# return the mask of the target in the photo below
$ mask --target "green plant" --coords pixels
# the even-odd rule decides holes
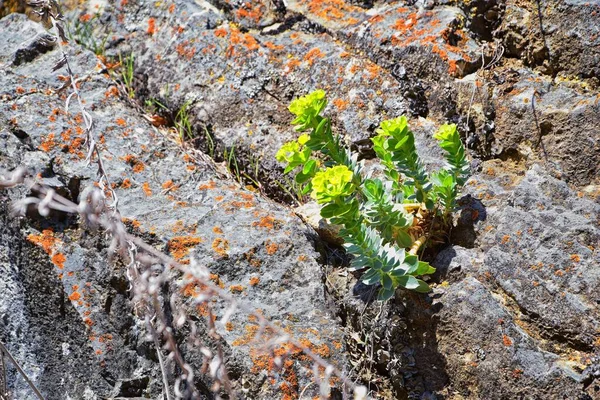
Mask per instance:
[[[243,182],[239,167],[235,153],[235,144],[229,149],[225,149],[223,155],[226,161],[226,165],[228,170],[231,174],[235,176],[238,183],[242,184]]]
[[[191,122],[189,118],[190,117],[189,113],[190,107],[193,102],[190,100],[188,100],[180,107],[176,115],[175,114],[174,124],[179,136],[180,140],[183,142],[186,138],[191,139],[193,138],[193,130]]]
[[[101,39],[97,39],[97,33],[94,32],[94,22],[99,20],[100,13],[93,15],[86,14],[78,18],[74,18],[71,22],[67,24],[67,35],[69,39],[92,51],[97,55],[103,56],[105,53],[106,44],[110,35],[109,33],[105,31]]]
[[[130,98],[135,98],[135,92],[133,87],[134,73],[134,54],[132,53],[124,59],[123,59],[121,54],[119,54],[119,62],[121,66],[121,75],[122,81],[125,87]]]
[[[383,173],[381,178],[364,176],[362,164],[341,142],[340,138],[332,133],[330,120],[320,115],[327,103],[324,91],[318,90],[291,102],[289,109],[296,117],[292,122],[297,131],[304,132],[297,140],[284,144],[276,155],[277,160],[286,164],[285,174],[297,169],[295,181],[302,186],[302,194],[310,194],[322,207],[320,215],[343,227],[340,232],[348,252],[354,255],[350,268],[354,270],[367,269],[361,279],[366,284],[382,284],[377,296],[381,300],[389,299],[398,287],[424,292],[430,291],[428,284],[416,277],[433,273],[435,269],[426,262],[418,260],[417,252],[425,242],[435,218],[439,218],[441,227],[449,227],[451,214],[455,210],[457,193],[468,177],[469,171],[464,149],[455,125],[443,125],[434,136],[445,152],[448,165],[439,171],[429,175],[416,151],[414,136],[405,117],[383,121],[372,140],[374,150],[381,162]],[[314,157],[314,152],[321,152],[321,158]]]
[[[209,130],[205,125],[203,128],[205,133],[205,137],[210,158],[214,159],[215,155],[215,144],[212,136]]]

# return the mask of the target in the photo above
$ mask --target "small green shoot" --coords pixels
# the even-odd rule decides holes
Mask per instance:
[[[119,60],[121,67],[121,76],[123,84],[125,87],[130,98],[135,98],[135,93],[133,85],[134,75],[134,54],[132,53],[124,59],[120,53],[119,56]]]
[[[190,112],[190,106],[194,103],[190,100],[188,100],[180,107],[175,117],[174,122],[179,137],[182,142],[187,139],[191,139],[194,137],[193,128],[190,119],[189,110]]]
[[[92,16],[86,14],[74,19],[68,23],[66,29],[67,37],[71,40],[75,41],[83,47],[91,51],[100,56],[104,56],[107,42],[110,35],[110,32],[103,32],[101,39],[96,39],[99,35],[95,30],[96,21],[99,21],[100,14],[98,13]]]

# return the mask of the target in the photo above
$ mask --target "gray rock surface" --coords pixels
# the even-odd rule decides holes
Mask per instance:
[[[240,296],[299,339],[307,341],[324,356],[343,362],[343,354],[335,354],[334,342],[340,341],[340,332],[327,310],[318,253],[313,244],[316,234],[289,210],[217,174],[210,162],[198,162],[183,153],[170,132],[156,130],[134,110],[112,95],[113,83],[96,68],[97,60],[89,51],[75,48],[71,55],[74,70],[90,73],[81,86],[82,96],[94,116],[96,134],[106,158],[105,167],[116,188],[120,210],[128,226],[158,248],[180,259],[193,250],[198,261],[207,266],[218,283]],[[57,214],[50,222],[34,215],[34,220],[20,225],[3,207],[2,284],[0,338],[20,360],[48,399],[81,398],[94,399],[115,396],[160,396],[161,384],[154,347],[146,342],[144,322],[133,315],[123,268],[110,262],[101,235],[91,236],[72,218]],[[0,104],[1,166],[7,170],[23,164],[44,183],[73,200],[97,179],[95,168],[85,164],[85,150],[79,125],[63,112],[65,95],[57,91],[63,85],[50,70],[60,54],[55,50],[39,55],[25,63],[14,64],[16,48],[7,46],[0,51],[2,100]],[[219,327],[239,386],[244,381],[247,398],[276,396],[287,377],[282,376],[271,385],[267,380],[268,361],[264,371],[254,363],[252,335],[247,335],[252,324],[242,315],[235,315],[227,327]],[[35,25],[16,13],[0,21],[9,43],[23,43],[35,30]],[[297,374],[289,393],[297,393],[311,380],[297,360],[289,372]],[[11,369],[15,398],[28,398],[30,394]],[[190,317],[202,319],[192,298],[180,305]],[[195,349],[186,347],[185,357],[199,370],[202,360]],[[174,274],[168,292],[181,292],[180,277]],[[3,193],[5,203],[23,196],[22,190]],[[210,398],[209,381],[198,374],[199,385]],[[218,316],[226,312],[219,303],[215,309]]]

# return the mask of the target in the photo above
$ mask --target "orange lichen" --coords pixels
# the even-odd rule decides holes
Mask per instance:
[[[133,228],[138,229],[140,228],[141,224],[141,222],[135,219],[132,219],[124,217],[121,219],[124,224],[131,225]]]
[[[418,20],[418,18],[417,13],[410,13],[407,18],[403,19],[398,19],[395,23],[393,27],[398,31],[404,33],[410,30],[417,24]]]
[[[171,180],[168,180],[162,184],[162,188],[166,190],[167,191],[175,191],[177,190],[179,186],[174,184],[175,183]]]
[[[301,65],[301,63],[298,59],[292,58],[286,63],[284,70],[287,73],[292,72],[293,70]]]
[[[247,2],[243,4],[242,8],[238,9],[236,13],[237,18],[242,19],[247,19],[251,20],[255,23],[259,23],[262,16],[263,12],[264,5],[259,3],[256,7],[252,7],[252,2]]]
[[[508,235],[504,235],[501,240],[502,245],[503,244],[507,244],[510,240],[510,236]]]
[[[198,188],[198,190],[205,190],[212,189],[216,188],[216,182],[211,180],[208,183],[200,185]]]
[[[128,189],[131,188],[131,181],[127,178],[126,178],[121,182],[120,187],[124,189]]]
[[[36,235],[32,234],[28,235],[28,240],[33,243],[41,247],[47,254],[51,254],[53,248],[59,240],[55,237],[53,232],[50,228],[45,230],[43,230],[41,235]]]
[[[348,24],[352,24],[358,22],[356,19],[348,16],[349,13],[356,12],[362,14],[364,12],[361,8],[347,4],[344,0],[310,0],[308,3],[308,8],[311,13],[327,21],[337,21]]]
[[[48,152],[50,151],[57,146],[57,142],[55,140],[55,134],[53,133],[49,133],[42,141],[38,148],[44,151],[44,152]]]
[[[269,41],[264,43],[265,47],[266,47],[271,50],[278,51],[280,51],[284,49],[284,46],[282,45],[276,45],[272,42]]]
[[[189,260],[181,260],[188,255],[192,248],[203,242],[202,239],[198,237],[190,236],[179,236],[173,238],[169,241],[167,246],[171,255],[178,261],[183,264],[189,264]]]
[[[512,345],[513,344],[512,340],[506,335],[503,335],[503,344],[508,347]]]
[[[219,237],[219,238],[214,239],[214,240],[211,247],[218,255],[222,257],[226,257],[227,256],[227,252],[229,249],[229,242],[225,239]]]
[[[265,216],[263,216],[259,221],[251,223],[253,227],[257,227],[264,228],[268,230],[272,230],[275,226],[276,220],[275,218],[269,215]]]
[[[189,40],[184,40],[183,42],[178,44],[175,49],[179,56],[184,57],[189,60],[191,60],[194,56],[196,52],[196,47],[195,47],[191,45]]]
[[[512,373],[514,379],[519,379],[523,373],[524,371],[521,369],[516,368],[516,369],[513,370]]]
[[[381,69],[378,65],[371,63],[369,63],[366,68],[366,69],[369,73],[369,78],[372,79],[376,78],[379,74],[381,70]]]
[[[325,56],[324,55],[319,48],[314,48],[310,50],[309,50],[305,56],[304,55],[304,60],[308,62],[309,65],[312,65],[317,58],[322,58]]]
[[[60,269],[62,269],[64,268],[64,264],[66,260],[66,258],[64,254],[60,253],[55,253],[51,258],[52,263],[57,267]]]
[[[243,292],[244,288],[243,286],[238,284],[239,285],[233,285],[229,287],[230,292],[235,293],[239,293]]]
[[[219,37],[223,37],[227,36],[228,31],[224,28],[217,28],[214,32],[215,36]]]
[[[119,118],[115,120],[116,124],[120,126],[124,126],[126,125],[126,121],[123,118]]]
[[[236,55],[235,46],[239,45],[250,51],[258,50],[260,47],[258,43],[254,37],[249,33],[245,33],[243,34],[236,28],[232,26],[230,28],[230,46],[226,49],[226,57],[232,57]]]
[[[245,253],[244,254],[245,259],[249,262],[251,266],[258,268],[260,267],[262,263],[260,259],[256,258],[255,250],[253,249],[252,249]]]
[[[81,294],[79,292],[75,291],[67,298],[72,301],[76,301],[80,299],[81,298]]]
[[[349,101],[346,101],[338,98],[333,100],[333,103],[339,111],[344,111],[342,110],[346,109],[349,104]]]
[[[133,168],[133,172],[137,173],[142,172],[145,168],[145,167],[144,163],[139,160],[138,159],[135,155],[129,154],[122,157],[120,158]]]
[[[223,232],[221,228],[217,226],[216,226],[212,228],[213,232],[216,234],[223,234]]]
[[[158,31],[156,26],[156,22],[154,18],[150,17],[152,18],[149,18],[148,23],[147,33],[150,35],[154,35]]]
[[[307,348],[308,348],[316,354],[324,358],[329,358],[331,355],[331,351],[328,345],[324,343],[320,345],[316,345],[314,344],[310,341],[308,339],[302,338],[301,340],[300,338],[300,343]]]
[[[51,229],[44,229],[40,235],[29,234],[27,238],[30,242],[39,246],[49,255],[51,256],[51,260],[56,267],[63,269],[66,258],[63,254],[57,252],[56,247],[62,242],[56,237]]]
[[[571,260],[577,263],[581,260],[579,255],[577,254],[571,254],[570,257]]]
[[[225,325],[225,329],[228,331],[232,331],[234,328],[234,324],[231,322],[227,322]]]
[[[148,196],[148,197],[152,195],[152,191],[148,182],[144,182],[142,186],[142,190],[143,190],[146,196]]]
[[[221,288],[224,288],[225,286],[224,284],[218,275],[216,274],[211,273],[209,277],[212,282],[213,282]]]
[[[172,14],[175,10],[175,4],[171,4],[168,9],[168,12]]]
[[[260,279],[257,277],[252,277],[249,281],[249,285],[251,286],[255,286],[259,284],[260,283]]]
[[[268,255],[272,255],[276,253],[279,248],[279,246],[275,243],[274,243],[269,240],[268,239],[265,245],[266,251]]]

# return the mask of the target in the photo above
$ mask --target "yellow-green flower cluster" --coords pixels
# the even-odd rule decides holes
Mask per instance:
[[[352,183],[353,177],[353,172],[343,165],[338,165],[316,173],[312,181],[312,188],[313,190],[311,196],[320,204],[329,202],[333,202],[337,199],[352,194],[355,188]]]
[[[303,131],[311,127],[314,120],[325,107],[327,103],[325,92],[322,90],[317,90],[313,92],[292,101],[289,107],[289,111],[297,117],[292,121],[292,125],[296,125],[296,130]]]

